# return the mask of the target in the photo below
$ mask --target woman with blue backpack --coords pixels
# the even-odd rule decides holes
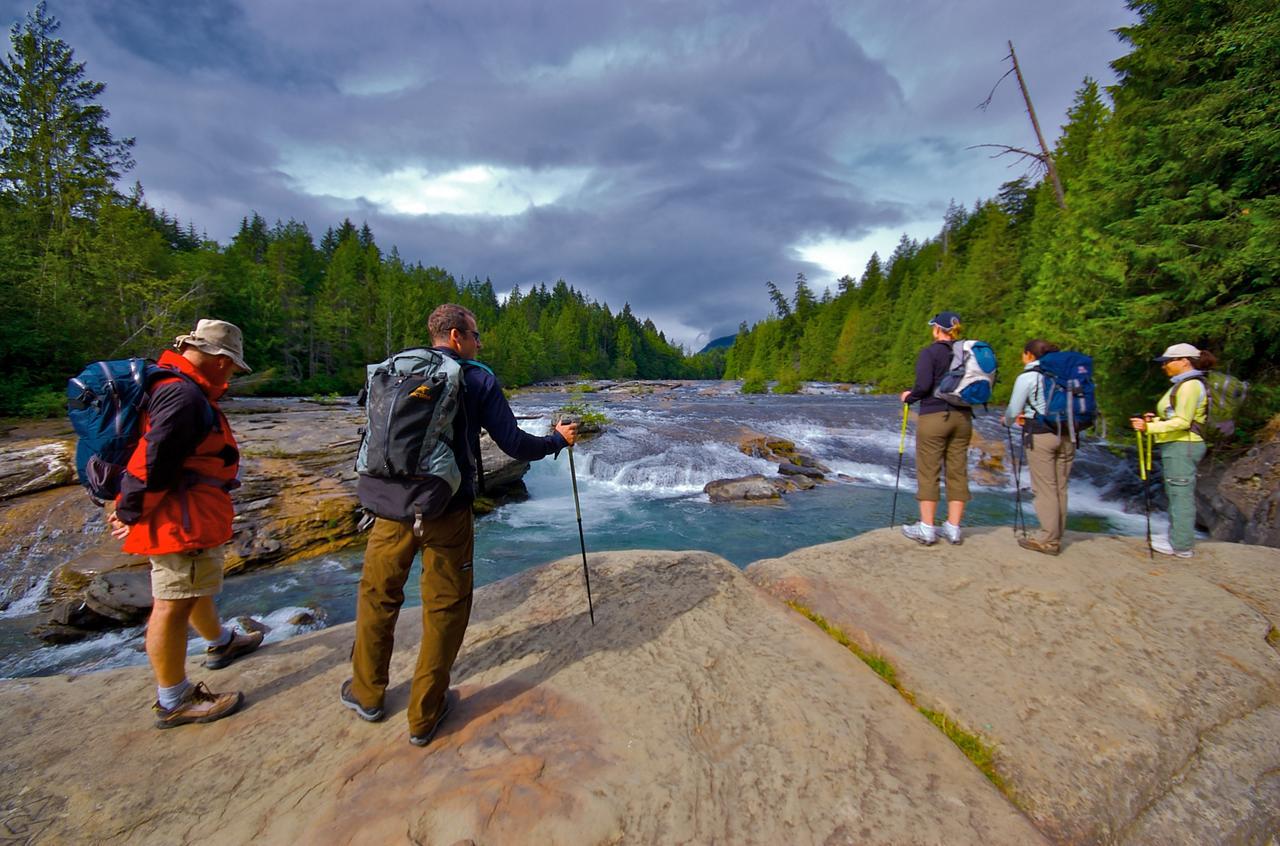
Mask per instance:
[[[1193,557],[1196,473],[1207,448],[1201,432],[1207,423],[1209,398],[1205,372],[1217,364],[1216,356],[1187,343],[1169,346],[1156,360],[1173,383],[1157,403],[1157,412],[1130,419],[1132,427],[1139,432],[1148,432],[1160,449],[1165,491],[1168,499],[1169,538],[1151,538],[1150,545],[1153,552],[1184,558]]]
[[[1036,514],[1040,524],[1040,532],[1036,537],[1018,537],[1018,544],[1025,549],[1054,556],[1059,555],[1066,522],[1068,501],[1068,481],[1075,456],[1074,433],[1049,417],[1049,399],[1054,387],[1046,387],[1046,376],[1056,384],[1053,374],[1042,363],[1042,359],[1053,354],[1062,355],[1056,345],[1042,339],[1034,339],[1027,342],[1022,353],[1024,369],[1015,380],[1010,400],[1002,419],[1006,426],[1018,425],[1022,427],[1031,479]]]

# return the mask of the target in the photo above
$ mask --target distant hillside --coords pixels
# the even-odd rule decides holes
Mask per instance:
[[[736,335],[729,335],[714,339],[706,344],[699,352],[699,354],[707,352],[713,349],[722,348],[728,348],[733,345]]]

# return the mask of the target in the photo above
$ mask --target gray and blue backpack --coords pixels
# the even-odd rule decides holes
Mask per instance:
[[[988,343],[977,340],[958,340],[952,343],[950,365],[932,395],[954,406],[969,408],[980,405],[985,405],[990,401],[997,371],[996,355]]]
[[[412,347],[367,367],[366,385],[360,396],[367,413],[356,464],[358,474],[357,493],[364,508],[377,516],[398,521],[413,521],[416,534],[421,532],[422,521],[439,517],[461,485],[461,474],[454,450],[469,448],[466,444],[453,444],[455,418],[461,405],[463,364],[439,350]]]

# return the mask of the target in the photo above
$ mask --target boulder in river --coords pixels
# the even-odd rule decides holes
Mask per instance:
[[[754,474],[746,476],[709,482],[704,486],[704,491],[714,503],[735,501],[756,502],[780,499],[780,491],[763,475]]]
[[[84,602],[88,608],[100,615],[115,621],[120,625],[134,625],[146,619],[150,612],[152,604],[150,569],[118,570],[96,576],[85,591]]]

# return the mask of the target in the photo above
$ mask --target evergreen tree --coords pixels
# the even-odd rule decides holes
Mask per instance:
[[[132,138],[115,139],[107,125],[108,111],[96,102],[106,85],[86,78],[84,62],[75,62],[73,48],[56,35],[61,23],[46,13],[46,4],[41,0],[22,23],[15,23],[10,29],[11,51],[0,63],[0,191],[13,194],[19,208],[35,227],[35,237],[67,223],[70,217],[90,215],[96,204],[113,193],[115,178],[132,167]]]

